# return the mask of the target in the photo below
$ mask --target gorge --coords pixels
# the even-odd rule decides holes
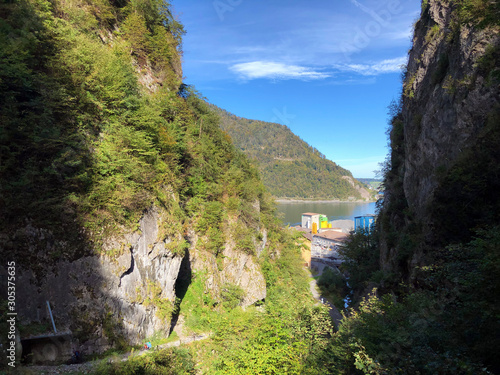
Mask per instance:
[[[173,16],[170,3],[158,0],[25,0],[0,2],[0,255],[2,371],[11,374],[20,369],[37,373],[37,368],[26,366],[33,358],[16,358],[16,369],[7,362],[7,314],[16,314],[16,331],[22,339],[52,332],[48,300],[58,331],[72,333],[70,352],[77,349],[90,358],[104,356],[88,370],[96,374],[144,373],[187,374],[498,374],[500,263],[499,193],[500,137],[500,13],[498,2],[486,0],[424,0],[414,31],[408,64],[404,72],[401,99],[392,104],[389,124],[390,154],[384,166],[384,198],[380,201],[376,230],[351,234],[343,247],[341,272],[319,282],[341,301],[348,295],[350,303],[337,330],[332,325],[327,308],[313,299],[309,290],[310,274],[301,261],[302,236],[286,229],[276,217],[274,200],[262,182],[258,169],[221,128],[224,121],[260,125],[227,113],[218,115],[193,87],[183,83],[182,58],[183,25]],[[180,347],[140,353],[145,341],[159,347],[171,340],[201,334],[208,339]],[[9,267],[15,267],[15,305],[8,305]],[[125,362],[105,356],[112,352],[140,352]],[[348,198],[357,182],[343,180],[339,192]],[[348,172],[333,163],[328,168],[352,179]]]

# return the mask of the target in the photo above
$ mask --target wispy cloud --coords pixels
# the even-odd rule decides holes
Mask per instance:
[[[252,61],[254,62],[241,63],[230,66],[230,70],[239,75],[240,78],[247,80],[258,79],[262,78],[286,80],[292,79],[305,80],[311,80],[324,79],[330,77],[330,74],[309,68],[297,65],[291,65],[282,63],[263,61]]]
[[[379,62],[366,64],[338,64],[333,67],[343,72],[352,72],[367,76],[373,76],[388,73],[392,73],[399,72],[402,66],[406,64],[408,58],[404,57],[398,57],[400,58],[388,59]]]

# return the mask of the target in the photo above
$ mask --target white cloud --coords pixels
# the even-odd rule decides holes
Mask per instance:
[[[325,71],[325,68],[314,68],[293,64],[289,64],[258,60],[258,61],[239,63],[234,63],[228,68],[233,72],[237,74],[242,80],[265,79],[290,80],[290,79],[303,80],[320,80],[333,77],[333,73]],[[388,59],[372,63],[346,64],[336,64],[332,67],[342,73],[355,73],[362,76],[369,77],[373,77],[382,74],[398,72],[401,70],[401,66],[405,64],[407,60],[406,56],[401,58]],[[374,82],[370,78],[367,82],[354,79],[335,80],[339,84],[358,84],[362,83],[369,84]],[[329,83],[335,83],[330,81]]]
[[[407,57],[398,57],[400,58],[388,59],[379,62],[368,64],[338,64],[334,66],[337,69],[344,72],[354,72],[362,75],[371,76],[388,73],[400,72],[401,68],[407,61]]]
[[[235,64],[230,67],[230,70],[238,74],[240,78],[248,80],[261,78],[276,79],[294,79],[305,80],[324,79],[330,77],[330,74],[314,70],[306,67],[295,65],[290,65],[281,63],[262,61],[254,61],[252,62]]]

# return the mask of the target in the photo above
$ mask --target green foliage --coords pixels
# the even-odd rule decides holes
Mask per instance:
[[[439,35],[440,31],[440,27],[437,23],[430,28],[429,29],[425,37],[426,44],[427,43],[429,43],[435,40],[438,35]]]
[[[254,242],[256,238],[254,229],[241,225],[238,225],[234,230],[234,237],[236,241],[236,248],[240,251],[242,251],[248,254],[253,255],[255,254],[255,248],[256,246]]]
[[[359,230],[349,235],[342,246],[339,249],[339,254],[345,259],[341,267],[349,276],[349,285],[355,293],[361,293],[372,279],[374,274],[380,269],[379,266],[380,253],[378,243],[378,232],[374,229],[369,233],[364,230]]]
[[[121,351],[128,349],[128,345],[124,337],[123,332],[123,327],[122,323],[113,313],[109,311],[103,316],[102,321],[102,329],[103,333],[113,347]]]
[[[303,373],[303,366],[301,359],[307,352],[305,343],[301,341],[293,341],[292,332],[277,320],[268,322],[258,322],[260,327],[266,329],[261,331],[259,336],[247,341],[243,347],[236,350],[229,348],[230,350],[215,366],[216,369],[215,374],[247,374],[251,373],[270,374],[299,374]],[[272,334],[265,334],[265,332],[272,332]]]
[[[229,309],[233,309],[237,306],[242,302],[245,295],[244,290],[240,286],[230,283],[226,283],[222,288],[221,295],[223,302]]]
[[[0,117],[3,125],[0,131],[0,156],[3,183],[0,187],[0,212],[6,220],[4,231],[11,234],[29,220],[32,225],[50,230],[54,236],[69,241],[65,247],[52,250],[52,258],[76,258],[93,249],[99,253],[102,241],[125,231],[135,230],[142,215],[154,205],[164,208],[165,222],[160,232],[169,242],[169,250],[177,254],[183,254],[188,247],[184,232],[187,226],[197,228],[207,249],[218,255],[231,235],[226,230],[229,210],[239,225],[249,229],[239,244],[247,252],[252,254],[255,231],[261,218],[255,204],[265,206],[265,192],[256,170],[219,127],[219,119],[193,89],[176,96],[179,87],[181,26],[173,17],[168,2],[157,0],[116,2],[75,0],[70,2],[41,0],[32,2],[1,3],[1,15]],[[17,241],[20,262],[38,265],[37,252],[22,254],[27,245]],[[144,81],[156,82],[146,87]]]
[[[416,78],[416,74],[412,74],[414,75],[409,76],[407,80],[405,81],[403,89],[403,95],[408,98],[411,99],[413,99],[415,95],[415,90],[414,85]]]
[[[424,13],[428,8],[429,4],[429,0],[422,0],[421,7],[421,13]]]
[[[489,86],[499,82],[500,80],[500,68],[498,67],[498,63],[500,60],[500,46],[491,44],[487,46],[484,54],[478,59],[477,66],[477,73],[485,77],[487,85]]]
[[[333,340],[333,365],[340,374],[358,373],[355,369],[364,374],[415,374],[485,374],[489,373],[478,363],[473,362],[463,351],[463,344],[454,340],[452,331],[448,330],[446,319],[450,317],[446,309],[452,306],[446,306],[444,296],[424,291],[416,292],[399,302],[389,295],[379,298],[373,293],[365,299],[357,310],[353,310],[343,320]]]
[[[185,239],[183,239],[179,241],[175,240],[166,245],[166,248],[172,252],[174,254],[179,256],[183,256],[185,255],[187,250],[189,249],[190,245]]]
[[[50,13],[52,8],[49,2],[41,1],[32,4],[25,2],[4,2],[0,4],[1,23],[0,32],[0,119],[0,151],[2,182],[0,188],[1,214],[4,219],[3,228],[9,223],[15,225],[29,213],[31,217],[41,217],[46,221],[61,220],[61,213],[71,209],[65,205],[65,198],[70,190],[79,187],[84,180],[83,170],[88,164],[88,154],[84,149],[84,137],[77,129],[72,119],[73,115],[72,103],[73,99],[72,90],[68,86],[53,54],[59,50],[58,32],[65,28],[63,23],[55,27]],[[72,225],[62,221],[65,230]]]
[[[249,158],[257,162],[262,179],[269,192],[277,197],[311,198],[341,199],[346,200],[350,197],[361,198],[358,191],[346,180],[341,177],[346,176],[352,177],[351,173],[325,158],[319,151],[308,145],[290,131],[288,127],[278,124],[246,119],[231,114],[215,106],[210,105],[221,117],[221,128],[229,134],[237,147],[241,149]]]
[[[427,281],[435,285],[446,285],[448,293],[446,303],[451,309],[446,309],[443,319],[447,324],[455,339],[468,344],[463,350],[477,361],[488,365],[489,369],[496,373],[500,368],[500,363],[493,348],[497,345],[500,330],[500,326],[496,318],[500,312],[500,305],[496,297],[500,289],[500,284],[498,280],[500,257],[498,250],[500,245],[500,228],[496,225],[477,230],[475,237],[468,243],[450,246],[436,254],[436,266],[423,271]]]
[[[467,244],[452,246],[437,252],[434,265],[421,268],[419,278],[421,285],[426,288],[415,289],[398,299],[393,293],[378,297],[375,292],[363,300],[358,308],[351,310],[342,321],[338,331],[334,336],[331,346],[333,367],[343,374],[357,369],[366,374],[375,373],[468,374],[497,373],[500,366],[496,353],[497,342],[500,329],[496,318],[500,310],[500,306],[496,297],[500,291],[499,274],[500,255],[498,251],[500,244],[500,228],[496,226],[478,231],[477,237]]]
[[[479,0],[463,0],[457,1],[455,0],[459,8],[459,15],[461,22],[481,28],[492,27],[496,27],[500,26],[500,5],[497,1]]]
[[[271,245],[264,259],[263,268],[268,288],[263,312],[249,308],[244,312],[238,309],[232,311],[229,316],[221,317],[214,326],[215,334],[212,347],[207,348],[211,356],[209,373],[220,374],[319,374],[324,373],[323,362],[323,354],[332,333],[332,324],[325,308],[312,305],[307,277],[302,267],[299,250],[294,244],[293,237],[282,230],[274,233],[281,238]]]
[[[161,319],[165,323],[170,322],[174,306],[173,302],[161,297],[162,289],[158,282],[154,282],[148,279],[146,287],[146,295],[142,301],[139,301],[146,307],[152,306],[156,307],[156,316]]]
[[[449,64],[449,59],[448,54],[441,54],[438,61],[436,70],[432,73],[431,83],[434,85],[441,83],[445,77],[448,70]]]
[[[186,324],[190,332],[207,332],[212,328],[211,325],[213,321],[217,316],[217,312],[214,308],[219,303],[216,299],[206,287],[206,272],[200,272],[198,273],[193,273],[191,282],[184,297],[180,303],[178,313],[186,317]]]
[[[139,14],[133,11],[127,18],[124,22],[122,26],[125,35],[124,35],[127,40],[130,44],[134,52],[139,55],[144,55],[150,52],[150,47],[149,42],[151,35],[147,28],[145,19]]]
[[[95,372],[96,375],[133,375],[137,374],[150,375],[180,375],[195,374],[195,363],[191,354],[185,349],[179,349],[174,348],[157,351],[139,356],[133,356],[124,362],[119,361],[110,363],[104,360],[98,367]]]
[[[332,302],[334,306],[341,310],[344,308],[344,301],[345,297],[349,294],[349,290],[343,275],[329,268],[325,268],[318,280],[317,283],[320,288],[322,296],[326,297],[330,301]]]

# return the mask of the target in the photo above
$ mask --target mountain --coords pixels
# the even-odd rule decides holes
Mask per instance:
[[[372,178],[358,178],[357,180],[364,184],[368,185],[371,189],[379,190],[383,181],[384,180]]]
[[[26,0],[0,2],[0,259],[0,313],[0,332],[0,371],[8,373],[73,371],[66,368],[23,367],[17,356],[22,344],[25,362],[67,362],[75,349],[89,355],[119,350],[130,359],[114,355],[99,363],[87,362],[84,371],[96,374],[326,374],[500,374],[500,298],[500,10],[497,2],[488,0],[424,0],[414,35],[400,101],[391,106],[390,133],[391,153],[384,169],[384,197],[375,226],[351,234],[336,250],[344,257],[339,271],[325,269],[317,282],[341,310],[347,300],[350,306],[335,329],[330,318],[330,305],[312,297],[310,273],[305,272],[300,250],[307,247],[301,235],[282,227],[274,214],[274,202],[261,182],[258,171],[222,128],[221,119],[182,79],[182,25],[173,17],[169,3],[159,0]],[[348,180],[353,177],[300,142],[284,127],[270,130],[246,119],[245,124],[289,144],[272,153],[265,139],[260,141],[269,164],[328,167]],[[161,349],[161,345],[178,338],[185,344],[182,348]],[[134,355],[148,342],[158,349]]]
[[[471,360],[483,364],[494,373],[500,373],[500,362],[493,348],[500,345],[500,327],[496,318],[500,312],[497,295],[500,291],[499,276],[500,254],[499,250],[500,188],[500,10],[498,2],[478,1],[431,1],[423,1],[421,17],[415,25],[415,34],[405,78],[401,103],[394,108],[391,132],[391,154],[384,183],[386,196],[381,214],[381,267],[384,272],[396,274],[404,282],[435,290],[434,300],[444,312],[438,320],[444,323],[441,329],[453,332],[446,340],[450,346],[457,345],[452,350],[467,354]]]
[[[357,199],[369,200],[372,196],[367,187],[352,177],[352,173],[329,160],[316,149],[299,138],[286,125],[242,118],[230,113],[213,105],[209,106],[221,117],[221,128],[229,134],[236,146],[240,148],[250,159],[255,161],[259,167],[260,175],[268,191],[276,197],[283,198],[352,200]]]

